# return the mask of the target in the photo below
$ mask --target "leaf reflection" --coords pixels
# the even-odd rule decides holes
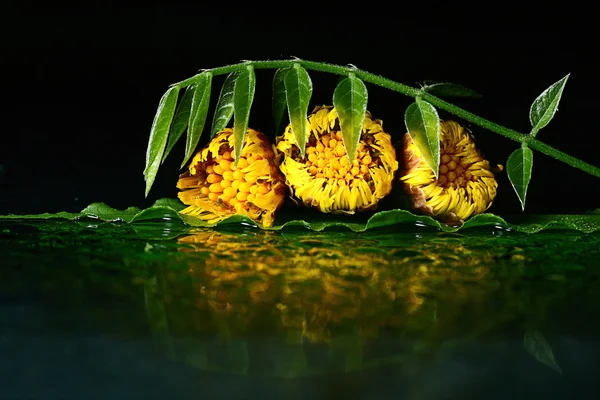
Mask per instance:
[[[536,330],[526,331],[524,338],[524,346],[527,352],[532,355],[535,359],[558,372],[562,375],[562,371],[555,359],[552,349],[542,333]]]

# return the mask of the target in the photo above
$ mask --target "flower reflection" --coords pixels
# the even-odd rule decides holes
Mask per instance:
[[[328,343],[332,341],[332,332],[338,328],[352,326],[358,331],[362,341],[378,335],[379,329],[405,326],[421,309],[426,299],[456,301],[469,294],[466,286],[486,276],[491,259],[481,252],[474,252],[452,240],[412,241],[404,246],[387,248],[368,236],[342,235],[295,234],[288,237],[278,232],[257,232],[238,234],[207,230],[180,238],[180,251],[189,253],[186,259],[193,282],[196,309],[208,312],[225,323],[230,331],[247,332],[258,325],[302,332],[302,336],[314,343]],[[436,292],[440,286],[446,287],[445,294]]]

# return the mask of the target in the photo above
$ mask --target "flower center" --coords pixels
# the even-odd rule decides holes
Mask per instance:
[[[470,171],[470,167],[472,163],[465,162],[464,158],[459,156],[453,155],[457,152],[452,148],[447,148],[441,150],[438,184],[444,188],[453,187],[466,187],[468,182],[477,179]]]
[[[222,153],[218,159],[210,161],[205,164],[205,172],[207,176],[206,180],[207,184],[201,188],[201,193],[206,196],[212,201],[227,205],[239,212],[243,210],[247,211],[251,202],[256,198],[268,193],[271,189],[270,184],[244,173],[241,170],[251,165],[256,161],[262,159],[261,155],[251,156],[253,155],[241,156],[236,168],[234,165],[231,148]]]
[[[335,180],[342,181],[346,184],[352,184],[355,180],[359,181],[362,180],[371,181],[369,169],[376,166],[376,160],[374,160],[369,147],[365,145],[364,141],[359,142],[357,154],[352,164],[350,166],[345,148],[343,144],[341,132],[336,130],[335,132],[327,133],[320,135],[319,140],[312,137],[306,147],[306,151],[307,159],[305,163],[309,173],[316,178],[325,178],[332,181]]]

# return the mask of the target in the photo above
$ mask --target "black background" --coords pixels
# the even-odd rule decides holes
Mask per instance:
[[[201,68],[211,68],[244,60],[300,58],[355,66],[413,86],[424,80],[450,81],[472,88],[483,95],[482,99],[456,99],[459,106],[497,123],[525,133],[530,129],[528,115],[530,103],[550,85],[571,72],[556,118],[537,137],[543,141],[597,166],[599,158],[594,142],[598,134],[597,117],[600,110],[596,78],[599,67],[594,27],[583,22],[577,26],[545,22],[525,28],[508,20],[492,25],[476,16],[444,15],[430,17],[426,9],[401,15],[371,4],[374,14],[369,14],[366,6],[353,16],[322,8],[306,7],[288,15],[271,15],[259,10],[244,9],[234,12],[233,5],[225,4],[213,9],[204,6],[168,7],[150,6],[136,9],[112,8],[108,6],[35,9],[7,12],[3,16],[3,104],[0,152],[0,214],[78,211],[92,202],[105,202],[114,207],[147,206],[160,197],[176,197],[175,183],[183,153],[183,140],[160,170],[149,198],[144,198],[143,166],[149,131],[158,101],[170,84],[194,75]],[[598,207],[598,179],[535,151],[533,175],[527,199],[527,212],[580,213]],[[412,98],[369,85],[369,110],[384,123],[385,129],[397,138],[404,133],[403,115]],[[271,133],[270,104],[272,70],[257,70],[257,88],[249,126]],[[471,126],[482,149],[493,163],[503,163],[518,144],[476,126]],[[490,211],[502,214],[520,212],[520,205],[505,174],[501,174],[498,198]],[[314,88],[312,105],[329,104],[338,77],[310,71]],[[213,79],[213,108],[224,76]]]

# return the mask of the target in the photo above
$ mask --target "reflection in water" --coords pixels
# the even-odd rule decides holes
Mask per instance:
[[[283,349],[261,353],[266,358],[279,351],[292,351],[287,357],[296,365],[284,367],[287,372],[281,372],[281,362],[276,361],[277,375],[310,373],[313,368],[305,353],[313,349],[325,354],[332,351],[337,353],[315,367],[330,371],[363,368],[369,363],[376,365],[383,359],[388,361],[426,350],[435,344],[439,329],[445,325],[455,328],[464,312],[477,312],[478,303],[484,308],[483,296],[495,282],[488,276],[498,252],[493,253],[488,247],[467,246],[464,238],[449,235],[417,240],[412,236],[404,243],[387,243],[390,235],[375,236],[340,234],[295,234],[288,236],[272,232],[229,233],[211,230],[202,231],[179,238],[179,251],[187,254],[175,257],[186,265],[185,271],[168,270],[164,276],[164,295],[168,297],[167,317],[170,322],[172,336],[195,336],[200,342],[216,335],[230,353],[232,345],[238,353],[228,355],[233,363],[248,358],[247,338],[272,335],[273,345],[280,341]],[[209,355],[202,355],[202,367],[208,367]],[[237,366],[246,373],[251,360],[246,360],[246,365]],[[222,360],[221,369],[230,370],[230,366]],[[186,279],[190,284],[182,291],[182,283]],[[444,309],[444,316],[439,315],[439,309]],[[190,349],[182,350],[188,356]]]
[[[223,398],[371,398],[487,398],[492,388],[495,398],[512,398],[515,391],[531,387],[531,398],[566,398],[586,385],[597,393],[598,332],[600,236],[563,232],[529,235],[501,231],[442,234],[418,228],[419,234],[383,231],[365,233],[288,231],[281,232],[197,230],[193,235],[166,226],[72,223],[47,223],[0,225],[0,376],[24,398],[41,398],[61,384],[63,390],[83,390],[70,398],[80,399],[119,375],[128,386],[120,394],[142,387],[149,397],[182,398],[174,393],[213,398],[210,393],[224,392]],[[31,371],[46,371],[48,379],[42,383]],[[155,383],[173,384],[157,395]],[[280,392],[279,396],[263,395],[267,389]],[[297,379],[271,379],[275,377],[301,377]],[[152,333],[160,348],[150,342]]]
[[[217,232],[201,232],[179,239],[180,243],[192,244],[181,251],[208,252],[207,257],[191,265],[191,273],[198,278],[202,286],[200,292],[213,309],[249,316],[249,308],[261,303],[270,304],[280,312],[283,326],[303,329],[304,335],[314,341],[330,341],[330,326],[348,321],[362,322],[367,330],[375,325],[400,323],[402,317],[414,313],[422,304],[435,280],[458,278],[472,282],[486,273],[490,257],[468,257],[469,251],[462,246],[454,246],[448,241],[421,243],[417,242],[398,251],[379,247],[375,240],[362,239],[338,240],[308,236],[287,240],[275,234],[266,233],[260,238]],[[436,277],[432,279],[430,272],[432,268],[436,268]]]

